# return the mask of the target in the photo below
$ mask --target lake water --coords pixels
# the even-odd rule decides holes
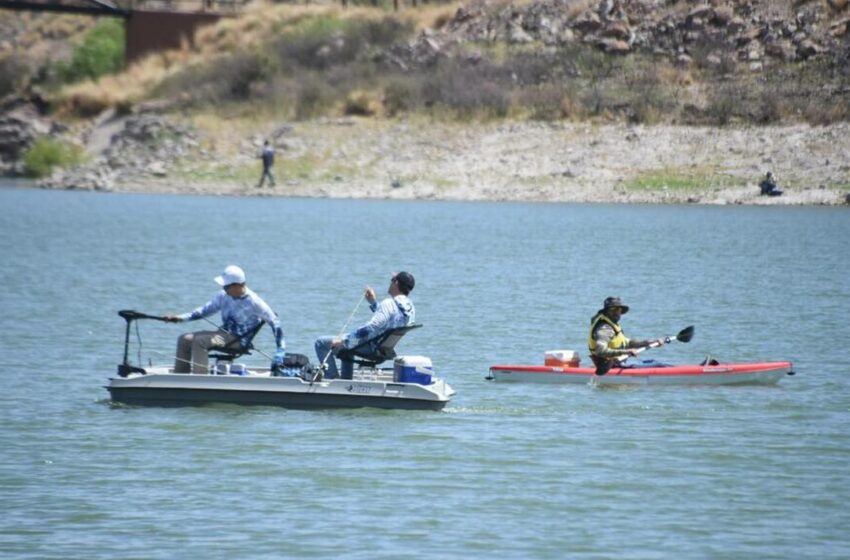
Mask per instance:
[[[846,313],[850,305],[850,210],[843,208],[795,208],[410,202],[121,195],[20,189],[0,188],[2,375],[0,402],[0,557],[17,559],[332,558],[773,558],[846,558],[850,552],[850,372]],[[126,307],[154,314],[189,311],[216,293],[212,279],[230,262],[245,267],[249,283],[282,317],[289,350],[311,355],[314,338],[339,332],[368,283],[384,293],[392,271],[407,269],[415,273],[417,318],[425,326],[402,341],[399,352],[427,355],[458,393],[444,412],[379,411],[293,411],[269,407],[214,406],[176,409],[112,406],[103,387],[121,358],[124,323],[115,312]],[[597,388],[493,384],[483,380],[491,363],[541,363],[545,349],[585,349],[588,321],[607,295],[619,295],[632,307],[622,325],[632,337],[659,337],[696,325],[694,341],[653,350],[652,357],[671,362],[696,362],[709,354],[728,361],[790,359],[798,372],[774,387]],[[182,325],[142,323],[143,356],[168,362]],[[256,340],[262,350],[273,348],[266,330]],[[364,304],[353,322],[369,318]]]

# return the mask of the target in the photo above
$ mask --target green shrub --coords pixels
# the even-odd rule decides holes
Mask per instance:
[[[328,17],[318,17],[305,20],[299,27],[283,34],[278,40],[273,48],[284,68],[298,67],[319,70],[350,63],[367,54],[370,48],[380,48],[389,46],[412,34],[412,26],[391,18],[386,18],[379,20],[344,20]]]
[[[385,111],[388,116],[395,116],[403,112],[413,109],[418,100],[416,98],[417,93],[413,81],[414,77],[394,77],[389,79],[384,87],[384,97],[383,102]]]
[[[60,79],[66,83],[78,82],[87,79],[96,79],[106,74],[117,72],[123,68],[125,49],[125,30],[123,22],[116,18],[107,18],[95,25],[85,36],[82,43],[74,50],[70,62],[57,64],[57,69]]]
[[[5,56],[0,59],[0,98],[15,91],[28,78],[28,66],[17,56]]]
[[[80,163],[83,158],[82,150],[77,146],[46,136],[37,139],[29,148],[24,156],[25,172],[27,176],[35,178],[47,176],[57,167],[63,167]]]
[[[473,65],[455,61],[447,61],[439,66],[436,71],[429,74],[423,84],[421,94],[425,105],[448,110],[459,118],[490,117],[505,117],[510,107],[511,93],[511,77],[503,66],[497,66],[483,61]]]
[[[562,105],[566,95],[563,86],[556,84],[544,84],[524,89],[519,96],[519,102],[523,107],[527,108],[532,119],[546,121],[560,119],[563,115]]]
[[[312,74],[305,74],[297,85],[296,89],[295,112],[295,118],[299,120],[303,120],[315,117],[324,113],[334,102],[336,92],[321,77],[310,73]]]
[[[726,126],[736,117],[736,108],[740,105],[744,95],[739,89],[732,86],[724,86],[718,88],[709,95],[709,102],[705,112],[709,124],[716,126]]]

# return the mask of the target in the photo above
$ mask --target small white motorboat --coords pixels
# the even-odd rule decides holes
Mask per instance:
[[[142,367],[128,363],[130,323],[138,319],[162,319],[162,318],[125,310],[118,313],[127,321],[123,363],[119,364],[116,377],[110,378],[106,388],[114,402],[136,405],[178,406],[211,403],[229,403],[247,405],[272,405],[298,409],[370,407],[388,409],[442,410],[456,393],[446,381],[435,376],[429,358],[420,356],[396,356],[393,348],[403,335],[417,325],[387,331],[376,341],[377,353],[354,361],[356,365],[352,379],[322,379],[322,368],[302,363],[297,367],[278,369],[248,366],[233,362],[240,354],[218,354],[208,374],[175,373],[170,365]],[[379,368],[378,363],[393,359],[393,368]]]
[[[443,379],[431,378],[429,383],[398,381],[394,369],[357,368],[351,380],[340,379],[312,381],[300,377],[274,376],[269,368],[246,368],[238,373],[218,375],[175,374],[170,367],[151,367],[142,372],[133,372],[124,377],[110,378],[107,388],[113,401],[128,404],[159,405],[180,405],[210,403],[273,405],[299,409],[372,407],[376,408],[442,410],[454,395],[454,391]]]

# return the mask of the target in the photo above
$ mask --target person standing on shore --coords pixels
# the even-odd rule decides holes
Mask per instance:
[[[592,360],[596,368],[596,375],[605,375],[611,367],[619,367],[623,361],[629,357],[638,355],[637,349],[649,346],[655,341],[631,340],[625,336],[619,324],[621,316],[629,311],[629,307],[621,302],[621,298],[612,296],[605,299],[602,308],[592,317],[588,346]]]
[[[275,180],[272,171],[275,156],[273,148],[268,140],[265,140],[262,152],[260,157],[262,161],[263,172],[257,188],[262,188],[266,178],[269,179],[271,187],[275,187]]]

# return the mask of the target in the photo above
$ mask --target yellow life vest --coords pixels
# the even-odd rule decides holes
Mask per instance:
[[[623,349],[628,348],[629,340],[624,334],[619,324],[612,321],[605,315],[600,313],[592,320],[588,342],[588,348],[593,356],[597,346],[594,336],[595,332],[601,321],[610,325],[613,329],[615,334],[608,344],[608,348],[613,349]],[[629,354],[622,354],[622,355],[612,357],[609,359],[625,360]]]

